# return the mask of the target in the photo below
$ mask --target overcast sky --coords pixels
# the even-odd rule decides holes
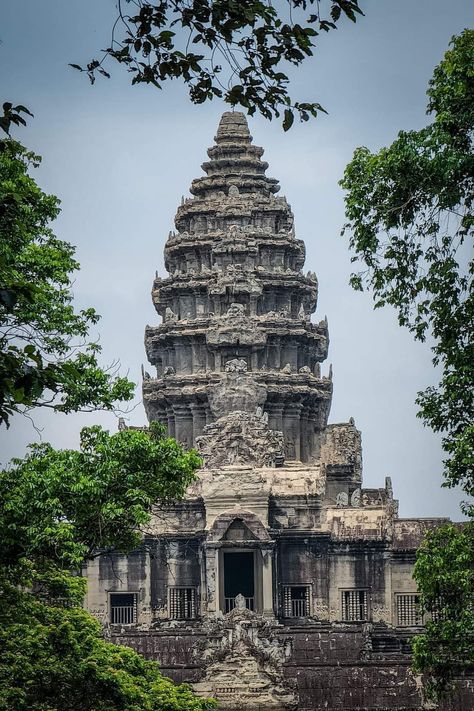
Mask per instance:
[[[249,121],[255,144],[264,146],[269,175],[277,178],[294,211],[297,237],[306,240],[306,268],[317,272],[321,292],[314,321],[328,315],[331,344],[323,374],[333,363],[334,393],[330,422],[347,421],[352,415],[363,436],[365,486],[384,486],[384,477],[391,474],[401,516],[459,516],[460,492],[441,489],[442,456],[439,439],[416,418],[415,393],[436,381],[427,345],[413,343],[411,335],[398,327],[393,310],[373,311],[370,297],[353,292],[347,284],[351,268],[346,239],[339,236],[344,221],[343,194],[337,183],[356,146],[366,145],[373,151],[392,142],[399,130],[425,126],[426,87],[433,70],[447,48],[451,36],[474,23],[473,0],[361,0],[366,16],[356,24],[342,22],[339,30],[324,36],[313,59],[294,75],[293,94],[296,98],[320,101],[330,113],[284,134],[279,124],[256,117]],[[111,65],[113,77],[90,86],[85,77],[67,66],[68,62],[84,63],[109,43],[115,0],[0,0],[0,99],[26,104],[36,116],[15,136],[44,157],[36,178],[44,190],[58,195],[62,202],[62,213],[55,226],[55,234],[77,246],[77,255],[82,267],[73,285],[78,307],[94,306],[102,316],[98,330],[105,364],[119,357],[123,371],[140,384],[140,365],[147,362],[143,347],[144,325],[159,323],[149,296],[155,270],[164,275],[162,251],[182,194],[187,195],[192,178],[199,176],[221,114],[226,108],[222,101],[194,107],[187,98],[186,90],[176,82],[160,92],[150,87],[131,87],[124,69]],[[80,427],[98,422],[114,431],[118,423],[112,414],[60,416],[44,410],[33,415],[43,439],[61,447],[77,446]],[[8,431],[0,432],[0,459],[4,465],[12,456],[23,456],[27,442],[39,440],[29,421],[17,415]],[[145,416],[137,388],[137,406],[128,417],[130,424],[144,424]]]

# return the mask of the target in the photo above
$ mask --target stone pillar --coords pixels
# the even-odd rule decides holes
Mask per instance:
[[[190,374],[192,373],[192,350],[191,346],[187,343],[180,342],[175,344],[176,362],[175,368],[177,373]]]
[[[193,446],[195,446],[196,438],[202,434],[203,429],[206,424],[206,416],[205,405],[200,403],[190,404],[190,408],[192,415],[192,420],[193,424],[192,431],[193,436],[192,441]]]
[[[273,592],[273,548],[261,548],[262,562],[262,614],[266,617],[274,617]]]
[[[169,437],[171,437],[175,438],[175,434],[176,430],[175,425],[175,418],[174,413],[172,407],[170,407],[167,411],[167,423],[168,433]]]
[[[192,373],[197,373],[205,371],[206,368],[205,355],[203,352],[203,348],[199,342],[193,340],[192,345]]]
[[[205,593],[207,601],[207,615],[212,616],[219,615],[220,609],[219,605],[220,593],[219,558],[219,548],[206,546],[204,550],[205,562],[205,567],[206,589]]]
[[[211,424],[214,420],[211,409],[208,403],[206,403],[205,408],[205,418],[206,422],[205,423],[206,425]]]
[[[251,354],[251,359],[250,357],[251,363],[251,371],[256,372],[258,371],[258,353],[257,349],[252,349]]]
[[[286,455],[288,459],[301,460],[301,445],[300,416],[302,405],[299,403],[291,403],[286,406],[284,411],[283,422],[285,441]]]
[[[301,412],[300,419],[300,455],[301,461],[305,462],[308,461],[310,454],[309,427],[308,418],[308,407],[303,407]]]
[[[175,439],[182,444],[185,448],[189,449],[192,447],[193,437],[193,419],[189,404],[175,404],[173,407],[175,418]]]
[[[200,578],[200,615],[205,617],[208,613],[208,598],[207,583],[206,550],[200,543],[199,548]]]
[[[282,417],[284,408],[284,405],[279,403],[269,402],[265,403],[265,409],[269,415],[269,425],[270,429],[277,431],[283,431],[283,421]]]

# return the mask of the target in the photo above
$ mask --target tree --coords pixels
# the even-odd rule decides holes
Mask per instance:
[[[392,145],[373,154],[366,148],[358,148],[340,183],[347,192],[345,199],[347,223],[343,231],[350,230],[349,244],[353,254],[352,260],[365,268],[351,276],[351,284],[357,291],[366,288],[372,290],[376,308],[389,304],[397,310],[399,324],[408,328],[417,340],[432,339],[433,364],[441,368],[441,382],[418,394],[419,415],[428,426],[443,435],[445,487],[460,485],[468,496],[474,494],[474,311],[472,243],[474,220],[474,30],[467,30],[451,39],[451,47],[435,70],[429,85],[427,113],[433,115],[433,122],[419,131],[401,131]],[[473,538],[471,522],[465,531],[447,525],[431,535],[419,552],[415,573],[425,609],[430,610],[441,602],[443,612],[427,625],[426,632],[414,641],[414,667],[429,676],[431,694],[446,690],[450,680],[474,658],[474,620],[472,594],[464,597],[465,607],[452,603],[452,580],[472,582]],[[474,506],[464,503],[464,512],[473,519]]]
[[[293,101],[288,92],[289,79],[286,73],[288,65],[299,66],[313,54],[315,37],[336,28],[342,15],[356,23],[357,15],[362,15],[358,0],[288,0],[276,6],[269,0],[196,0],[191,3],[180,0],[161,0],[154,2],[143,0],[118,0],[118,14],[113,25],[111,46],[102,51],[102,58],[92,60],[85,67],[71,63],[72,68],[86,72],[93,83],[97,75],[110,76],[104,67],[110,58],[125,66],[133,75],[132,83],[147,83],[161,89],[166,81],[179,78],[188,86],[191,102],[199,104],[218,96],[232,106],[242,106],[251,115],[258,111],[267,118],[284,116],[283,127],[287,131],[293,123],[295,113],[304,121],[324,110],[320,103]]]
[[[454,687],[453,681],[474,667],[474,525],[472,521],[462,527],[447,524],[429,533],[419,549],[415,566],[415,575],[423,601],[423,612],[428,614],[426,621],[426,633],[415,638],[414,670],[418,673],[425,673],[428,696],[437,697]]]
[[[133,397],[134,384],[116,374],[116,364],[105,370],[98,365],[99,344],[87,341],[89,330],[100,319],[94,309],[75,311],[72,304],[71,282],[72,274],[79,266],[74,257],[74,247],[54,236],[50,224],[59,214],[59,202],[56,197],[45,194],[30,175],[29,170],[39,165],[40,158],[12,139],[0,140],[0,423],[9,423],[10,415],[38,406],[49,407],[62,412],[99,409],[113,409],[117,401],[127,401]],[[1,127],[8,132],[12,123],[25,123],[21,113],[30,113],[22,106],[13,107],[6,102]]]
[[[200,461],[195,452],[186,452],[173,440],[165,437],[160,426],[154,423],[148,431],[126,430],[111,435],[97,426],[82,430],[80,450],[55,450],[48,444],[32,445],[28,455],[0,473],[2,496],[0,503],[0,597],[0,710],[31,711],[111,711],[117,709],[133,711],[206,711],[214,706],[213,702],[196,698],[186,686],[177,686],[161,676],[156,664],[148,662],[132,650],[105,642],[101,637],[99,624],[81,606],[87,581],[77,574],[87,560],[111,548],[123,554],[137,547],[141,539],[140,528],[148,522],[153,503],[182,497]]]

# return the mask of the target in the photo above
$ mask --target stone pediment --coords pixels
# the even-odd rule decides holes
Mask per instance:
[[[254,512],[243,510],[234,510],[221,513],[215,519],[209,531],[207,538],[207,542],[231,541],[235,542],[240,541],[253,541],[268,542],[271,540],[265,527],[259,517]]]
[[[264,418],[238,410],[221,417],[215,422],[205,427],[203,433],[196,441],[198,449],[204,461],[204,466],[208,469],[219,468],[228,465],[246,464],[259,467],[273,466],[277,460],[282,459],[284,446],[282,433],[270,429]],[[226,404],[225,393],[222,393],[222,402],[217,403],[220,408],[227,407],[234,399],[230,393],[230,399]],[[245,393],[236,393],[236,400],[246,397]]]
[[[200,696],[216,698],[220,709],[228,711],[253,711],[264,707],[272,711],[289,711],[297,708],[297,697],[290,683],[283,676],[283,665],[291,653],[291,649],[285,642],[278,639],[274,633],[274,628],[258,619],[255,615],[247,610],[235,610],[226,616],[221,624],[215,624],[215,642],[211,642],[211,637],[203,650],[198,648],[197,653],[208,662],[203,679],[193,685],[194,691]]]

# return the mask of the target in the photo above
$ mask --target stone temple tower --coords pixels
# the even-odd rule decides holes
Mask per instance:
[[[426,708],[420,684],[410,669],[411,639],[425,623],[412,573],[416,550],[425,532],[439,525],[440,519],[400,519],[389,476],[382,488],[363,488],[361,436],[352,418],[346,423],[327,424],[332,394],[332,376],[321,377],[320,364],[328,355],[327,321],[311,322],[317,301],[316,275],[303,272],[305,245],[295,238],[292,211],[274,179],[267,177],[262,149],[253,145],[245,117],[237,112],[223,114],[204,172],[191,186],[192,198],[183,200],[165,247],[166,279],[155,278],[152,297],[163,323],[145,329],[147,357],[157,371],[144,374],[143,395],[148,420],[160,420],[185,447],[197,447],[204,463],[182,501],[156,505],[140,546],[127,556],[106,552],[88,563],[87,608],[101,620],[111,640],[131,646],[159,664],[164,675],[192,684],[197,693],[217,698],[221,711],[406,711]],[[443,711],[472,711],[474,679],[465,680],[454,703],[443,706]]]
[[[244,114],[227,112],[222,116],[213,147],[208,150],[209,161],[202,165],[206,175],[193,181],[191,188],[193,198],[183,200],[175,218],[176,232],[170,233],[165,249],[165,263],[169,278],[156,278],[153,287],[153,302],[164,323],[146,329],[145,342],[149,361],[156,369],[156,376],[145,381],[143,387],[144,401],[148,418],[167,424],[169,434],[185,445],[195,446],[200,436],[205,435],[201,446],[230,420],[245,440],[245,431],[254,429],[256,424],[251,417],[260,412],[267,414],[269,431],[283,433],[283,445],[279,447],[278,436],[266,435],[269,454],[277,463],[286,460],[310,461],[319,456],[322,433],[326,426],[331,402],[332,384],[330,379],[320,375],[320,363],[327,357],[328,341],[327,322],[311,323],[311,315],[316,309],[318,284],[314,273],[301,273],[305,258],[304,242],[296,239],[291,208],[284,197],[276,197],[279,187],[276,180],[266,176],[267,163],[262,160],[263,149],[254,145]],[[245,441],[234,447],[235,461],[245,458]],[[233,415],[236,411],[248,414],[237,423]]]

